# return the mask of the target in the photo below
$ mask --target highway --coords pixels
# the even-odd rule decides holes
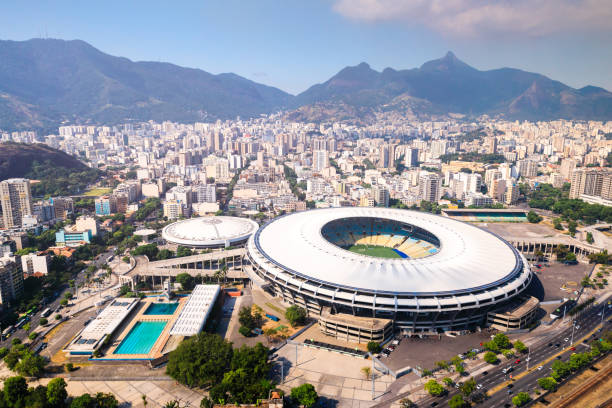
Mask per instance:
[[[60,290],[58,290],[58,296],[54,298],[51,302],[43,305],[40,305],[36,313],[31,316],[30,322],[30,326],[34,328],[38,327],[41,317],[41,312],[47,308],[51,308],[52,312],[47,318],[50,323],[54,322],[55,315],[58,313],[65,314],[69,312],[69,307],[61,308],[60,303],[63,298],[65,293],[69,291],[74,292],[67,284]],[[5,347],[10,348],[12,340],[16,338],[20,339],[24,343],[28,337],[28,333],[22,328],[18,328],[6,339],[0,342],[0,347]],[[97,268],[99,268],[106,263],[106,260],[115,253],[112,251],[108,251],[99,255],[94,262]],[[85,271],[81,270],[75,278],[75,284],[77,287],[85,281]],[[89,293],[87,297],[97,296],[98,291]],[[80,299],[82,299],[84,295],[80,295]]]
[[[473,376],[477,384],[482,384],[483,388],[479,391],[491,390],[508,381],[512,381],[510,388],[506,387],[494,393],[490,392],[490,397],[479,405],[483,407],[512,407],[511,398],[519,392],[533,390],[537,385],[537,379],[546,376],[550,373],[552,363],[555,359],[544,364],[541,363],[559,353],[562,360],[567,361],[573,352],[582,352],[588,350],[588,346],[577,341],[585,336],[603,321],[603,330],[612,329],[612,324],[606,320],[612,314],[612,310],[605,304],[609,298],[603,304],[595,305],[582,312],[575,320],[575,328],[568,324],[549,336],[543,337],[535,344],[530,346],[528,355],[519,355],[510,362],[500,363],[484,372]],[[417,402],[419,407],[448,406],[448,401],[459,391],[454,388],[442,397],[428,397]],[[519,374],[527,371],[527,360],[528,356],[530,372],[518,379],[514,380]],[[510,375],[502,373],[502,369],[510,366],[514,367]],[[573,333],[575,351],[571,350],[572,329]],[[588,343],[596,337],[596,333],[588,339]],[[514,364],[516,359],[520,359],[520,363]],[[472,376],[467,375],[465,381]],[[542,368],[538,369],[541,364]]]

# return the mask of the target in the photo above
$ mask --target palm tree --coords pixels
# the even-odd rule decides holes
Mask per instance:
[[[369,380],[371,375],[371,368],[368,366],[366,366],[361,368],[361,371],[364,376],[366,380]]]
[[[146,408],[147,404],[147,399],[146,395],[142,394],[144,395],[141,395],[142,400],[143,402],[143,406]]]

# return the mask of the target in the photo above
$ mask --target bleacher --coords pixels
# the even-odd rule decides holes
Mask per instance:
[[[410,258],[418,258],[430,255],[439,251],[435,243],[430,242],[432,237],[408,227],[404,229],[394,225],[386,225],[371,220],[369,221],[347,224],[349,223],[339,223],[332,228],[329,232],[324,233],[329,240],[338,246],[347,249],[355,245],[374,246],[380,246],[395,249]]]

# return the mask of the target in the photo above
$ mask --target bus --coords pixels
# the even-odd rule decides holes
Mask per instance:
[[[24,317],[16,323],[15,328],[19,329],[20,328],[28,322],[29,318],[25,317]]]
[[[14,326],[10,326],[8,327],[2,331],[2,338],[3,340],[8,338],[15,330],[15,328]]]
[[[41,317],[47,317],[51,314],[52,310],[49,308],[47,308],[41,313]]]

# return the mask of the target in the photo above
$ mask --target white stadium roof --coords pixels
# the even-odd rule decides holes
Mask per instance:
[[[221,216],[212,216],[187,219],[173,223],[165,227],[162,231],[162,236],[166,241],[180,245],[206,247],[211,246],[221,246],[246,240],[250,235],[258,229],[259,225],[255,222],[249,219],[245,218]]]
[[[347,289],[363,290],[368,292],[449,294],[489,288],[511,279],[522,269],[521,256],[510,244],[493,234],[469,224],[444,217],[421,212],[384,208],[369,208],[355,207],[314,210],[296,213],[275,219],[263,227],[251,238],[259,253],[265,257],[265,262],[260,264],[281,279],[282,273],[274,272],[280,268],[309,280]],[[417,226],[435,235],[440,240],[440,249],[438,253],[423,258],[409,259],[386,259],[357,254],[341,248],[326,240],[321,233],[322,226],[334,220],[355,217],[366,217],[386,219]],[[265,263],[273,264],[266,268]]]

